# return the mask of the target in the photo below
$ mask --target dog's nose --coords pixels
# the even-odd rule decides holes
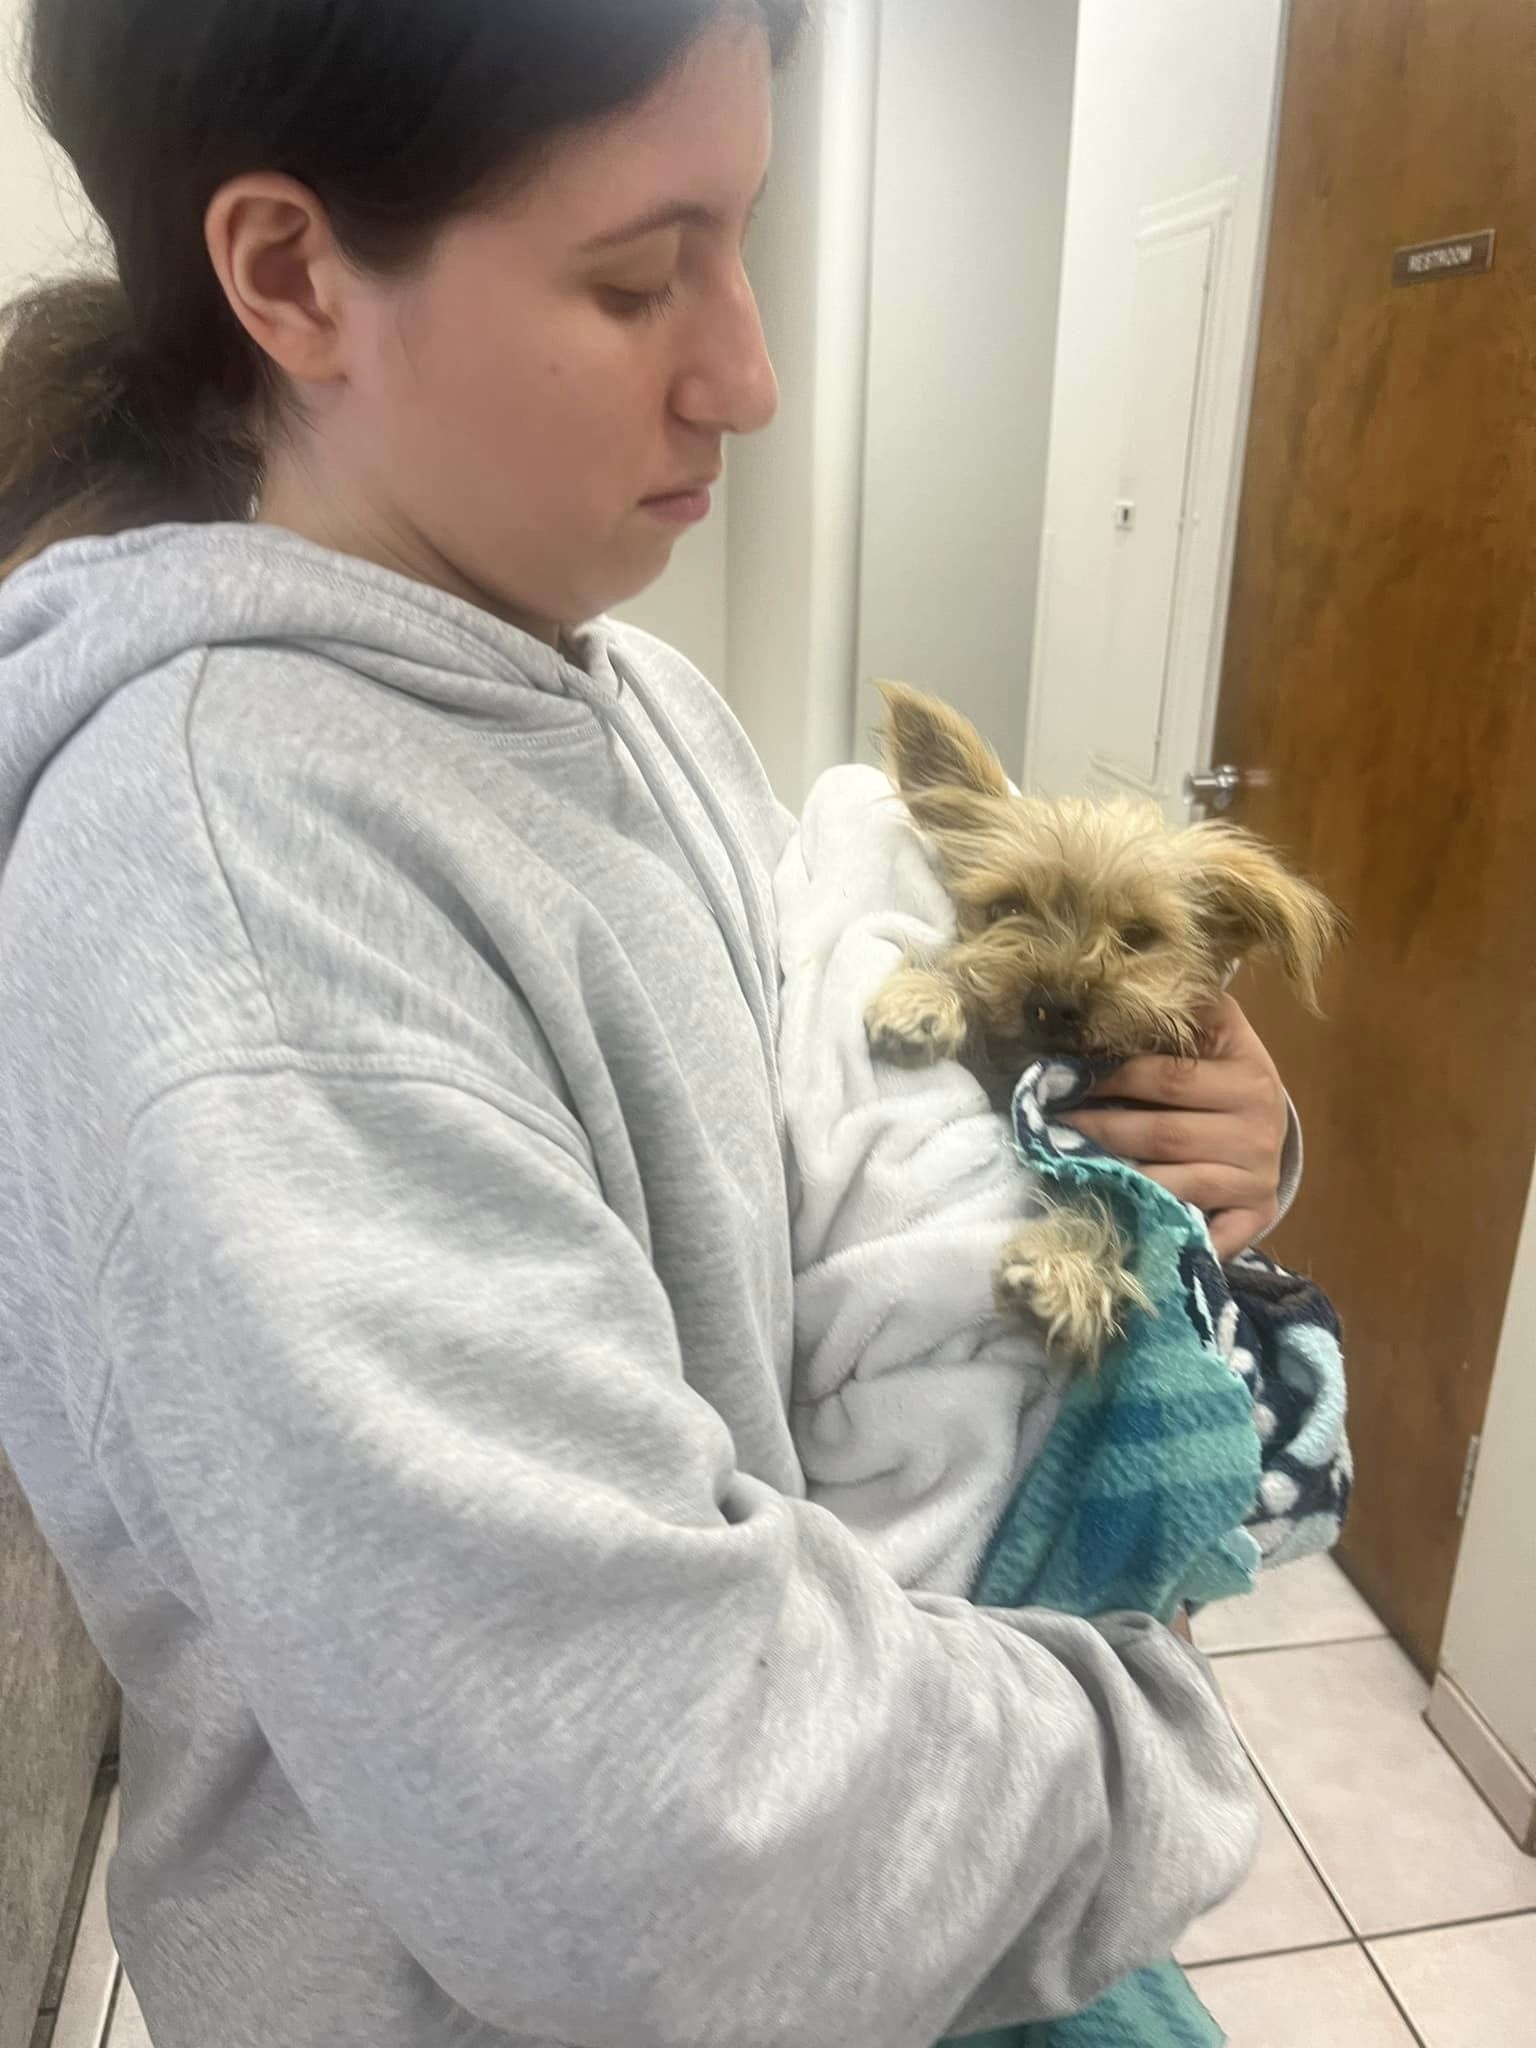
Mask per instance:
[[[1045,1040],[1057,1039],[1071,1034],[1081,1021],[1082,1007],[1065,994],[1036,986],[1027,990],[1024,1001],[1025,1023],[1030,1032]]]

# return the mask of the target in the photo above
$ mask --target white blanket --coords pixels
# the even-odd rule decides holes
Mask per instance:
[[[780,1061],[791,1152],[796,1311],[795,1433],[811,1496],[857,1531],[908,1588],[967,1594],[996,1521],[1055,1420],[1063,1378],[1034,1340],[994,1315],[991,1278],[1003,1243],[1032,1205],[1031,1181],[980,1084],[954,1061],[911,1072],[871,1061],[863,1021],[866,1005],[909,945],[942,946],[954,937],[953,909],[899,800],[878,770],[849,766],[818,780],[776,879],[784,985]]]

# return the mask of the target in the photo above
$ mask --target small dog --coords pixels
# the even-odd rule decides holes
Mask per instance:
[[[1116,1063],[1153,1051],[1193,1060],[1200,1050],[1197,1010],[1220,995],[1236,965],[1255,954],[1272,954],[1314,1013],[1317,978],[1341,922],[1329,902],[1251,835],[1216,821],[1175,829],[1151,803],[1029,800],[1013,792],[997,756],[970,723],[945,704],[903,686],[886,685],[885,763],[957,907],[958,940],[938,958],[909,958],[879,990],[865,1016],[871,1051],[879,1059],[909,1066],[959,1058],[1004,1106],[1021,1072],[1043,1055],[1058,1054]],[[1093,1368],[1133,1305],[1148,1305],[1125,1263],[1125,1247],[1106,1207],[1088,1198],[1027,1222],[1006,1246],[994,1285],[1000,1311],[1041,1324],[1052,1348]]]

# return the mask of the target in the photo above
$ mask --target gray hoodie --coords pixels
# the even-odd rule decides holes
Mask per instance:
[[[123,1834],[110,1889],[115,1930],[158,2048],[438,2048],[558,2042],[586,2048],[925,2048],[941,2034],[1072,2009],[1169,1946],[1243,1871],[1255,1827],[1245,1770],[1199,1661],[1149,1622],[996,1614],[901,1590],[830,1515],[806,1503],[785,1417],[793,1331],[786,1181],[774,1059],[777,977],[768,878],[788,827],[739,728],[699,675],[646,636],[599,623],[559,654],[451,598],[264,528],[168,528],[54,549],[0,591],[0,1435],[123,1692]]]

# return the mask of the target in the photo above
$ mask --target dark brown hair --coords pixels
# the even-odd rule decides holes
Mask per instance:
[[[288,173],[316,193],[349,255],[377,270],[407,267],[443,224],[529,160],[552,134],[639,100],[710,23],[732,11],[765,23],[776,63],[785,59],[805,23],[810,0],[33,0],[29,72],[32,97],[44,126],[70,157],[113,242],[117,276],[47,284],[0,312],[0,578],[57,539],[167,521],[247,517],[260,479],[259,404],[268,391],[264,361],[230,310],[204,244],[206,206],[227,180],[255,169]]]

